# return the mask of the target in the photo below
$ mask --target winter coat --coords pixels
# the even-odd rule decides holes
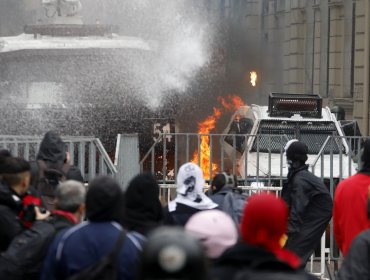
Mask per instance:
[[[22,208],[22,201],[20,197],[9,187],[0,181],[0,252],[5,251],[11,242],[13,238],[23,230],[23,228],[18,215]]]
[[[220,191],[215,194],[211,195],[210,197],[215,203],[219,205],[219,209],[223,209],[223,203],[225,198],[228,193],[232,193],[233,191],[234,190],[230,187],[224,186]]]
[[[58,233],[64,229],[72,227],[76,222],[70,219],[68,214],[64,214],[64,211],[58,211],[59,214],[55,214],[46,221],[36,221],[31,228],[24,231],[15,237],[9,246],[7,251],[1,254],[0,259],[0,279],[17,280],[22,280],[40,279],[40,276],[43,262],[50,244]]]
[[[359,235],[354,239],[344,260],[337,276],[337,279],[342,280],[355,280],[359,279],[364,280],[370,280],[370,230],[366,230]]]
[[[339,183],[335,192],[334,201],[333,221],[334,227],[334,235],[339,248],[342,251],[343,255],[346,255],[353,239],[362,231],[370,228],[370,222],[367,216],[367,210],[368,190],[370,183],[370,175],[366,174],[358,173],[344,180]]]
[[[39,173],[39,168],[37,162],[40,160],[45,162],[48,167],[54,169],[61,170],[66,161],[66,144],[62,140],[58,134],[52,131],[48,131],[45,135],[42,141],[36,158],[36,162],[31,162],[31,171],[32,175],[31,184],[37,188]],[[83,178],[79,169],[76,166],[70,165],[68,171],[66,175],[66,179],[77,180],[75,181],[83,182]]]
[[[118,223],[114,222],[84,222],[57,236],[50,248],[47,256],[45,260],[44,267],[41,279],[49,280],[58,279],[65,279],[72,275],[97,262],[104,256],[111,252],[117,241],[122,229]],[[125,280],[129,280],[134,279],[135,275],[136,266],[141,249],[145,239],[142,235],[135,232],[128,232],[118,257],[119,267],[118,279]]]
[[[250,279],[315,279],[310,277],[309,275],[302,270],[292,268],[288,263],[280,260],[272,253],[260,247],[249,245],[245,243],[237,243],[236,245],[228,249],[222,254],[220,258],[216,260],[210,270],[210,280],[222,280],[241,279],[245,280]],[[277,273],[278,274],[282,275],[282,278],[276,278]],[[288,278],[293,274],[294,278]],[[253,274],[255,278],[251,278]]]
[[[190,217],[196,213],[203,210],[200,210],[181,203],[176,203],[176,210],[170,212],[169,210],[169,206],[164,207],[164,218],[163,223],[166,225],[174,225],[185,226],[185,225],[190,218]]]
[[[285,248],[295,252],[301,259],[303,264],[305,264],[314,251],[322,236],[332,216],[333,201],[327,188],[321,180],[308,171],[308,166],[304,165],[289,171],[287,182],[283,185],[282,197],[288,205],[289,210],[288,227],[287,233],[288,239]]]

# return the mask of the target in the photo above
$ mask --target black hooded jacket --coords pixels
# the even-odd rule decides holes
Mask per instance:
[[[6,185],[0,181],[0,252],[5,251],[14,237],[21,232],[23,228],[19,219],[18,215],[22,208],[22,201],[20,197]]]
[[[66,161],[66,146],[65,144],[57,133],[52,131],[50,131],[45,134],[40,146],[36,159],[38,161],[40,160],[45,162],[47,167],[55,169],[61,170]],[[79,169],[76,166],[70,165],[68,171],[66,175],[66,179],[77,180],[75,181],[83,182],[83,178]],[[37,188],[39,173],[39,167],[36,161],[31,164],[31,170],[32,174],[31,185]]]
[[[294,269],[287,264],[277,259],[275,255],[259,247],[240,242],[228,249],[215,261],[213,266],[210,271],[210,275],[209,280],[223,280],[238,279],[242,280],[253,279],[267,279],[265,280],[274,279],[294,279],[298,280],[303,279],[316,279],[301,270]],[[281,278],[277,278],[277,274],[281,276]]]
[[[328,189],[320,179],[308,171],[308,166],[304,164],[298,167],[290,169],[287,182],[283,185],[282,197],[288,205],[289,210],[288,227],[288,240],[285,247],[296,253],[301,259],[304,265],[313,252],[328,224],[332,216],[332,212],[333,202]]]

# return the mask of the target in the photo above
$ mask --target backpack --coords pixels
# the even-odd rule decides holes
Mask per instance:
[[[229,192],[225,195],[221,210],[225,212],[231,216],[236,225],[239,225],[240,223],[244,208],[246,201],[246,196],[243,195],[235,192]]]
[[[67,278],[67,280],[87,280],[85,279],[94,280],[113,280],[118,279],[118,269],[117,258],[120,251],[124,243],[126,236],[125,230],[122,230],[115,245],[114,246],[112,251],[108,254],[104,256],[97,262],[93,264],[81,271]]]
[[[54,210],[54,200],[56,187],[62,182],[66,181],[66,175],[70,167],[70,164],[64,164],[60,170],[52,167],[48,167],[45,161],[39,160],[38,159],[37,164],[39,169],[38,174],[38,182],[36,187],[45,208],[50,211]]]

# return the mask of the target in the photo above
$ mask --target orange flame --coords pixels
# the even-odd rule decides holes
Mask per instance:
[[[257,72],[253,71],[251,72],[250,73],[250,82],[254,88],[256,86],[257,78]]]
[[[210,158],[210,141],[208,136],[200,136],[201,140],[200,147],[200,154],[198,151],[194,151],[192,162],[198,164],[198,158],[205,179],[210,179],[211,174],[210,171],[211,167]],[[221,109],[214,107],[213,110],[213,114],[209,116],[203,121],[198,124],[198,134],[209,134],[216,126],[217,121],[222,115]],[[227,96],[227,101],[224,97],[219,97],[218,100],[226,111],[234,111],[245,104],[240,97],[232,95]],[[216,173],[218,169],[218,165],[212,162],[212,174]],[[201,158],[199,159],[199,153]]]

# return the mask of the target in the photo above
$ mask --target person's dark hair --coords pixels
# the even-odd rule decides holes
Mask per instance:
[[[86,196],[86,215],[89,221],[114,221],[121,222],[122,218],[123,206],[123,192],[120,186],[116,180],[109,176],[98,176],[90,182]]]
[[[31,168],[29,162],[21,158],[17,157],[4,157],[1,166],[1,170],[0,172],[2,179],[7,185],[12,186],[16,185],[20,183],[23,177],[25,172],[30,172]]]
[[[126,229],[136,231],[144,235],[156,227],[162,222],[163,214],[163,210],[159,198],[159,193],[160,193],[158,184],[154,176],[150,173],[143,173],[137,175],[129,182],[128,187],[124,195],[124,200],[123,225]]]
[[[63,210],[68,212],[75,213],[81,205],[85,202],[86,190],[83,184],[77,181],[72,180],[68,180],[60,184],[57,188],[55,193],[56,201],[56,209]]]
[[[212,188],[212,193],[215,194],[219,192],[225,184],[226,183],[225,176],[221,173],[217,173],[219,174],[216,174],[212,181],[211,186],[215,188]]]
[[[287,159],[292,161],[293,162],[298,162],[302,164],[303,164],[307,161],[308,157],[307,156],[308,152],[308,148],[306,144],[305,143],[300,141],[296,141],[296,142],[291,143],[286,152]]]

